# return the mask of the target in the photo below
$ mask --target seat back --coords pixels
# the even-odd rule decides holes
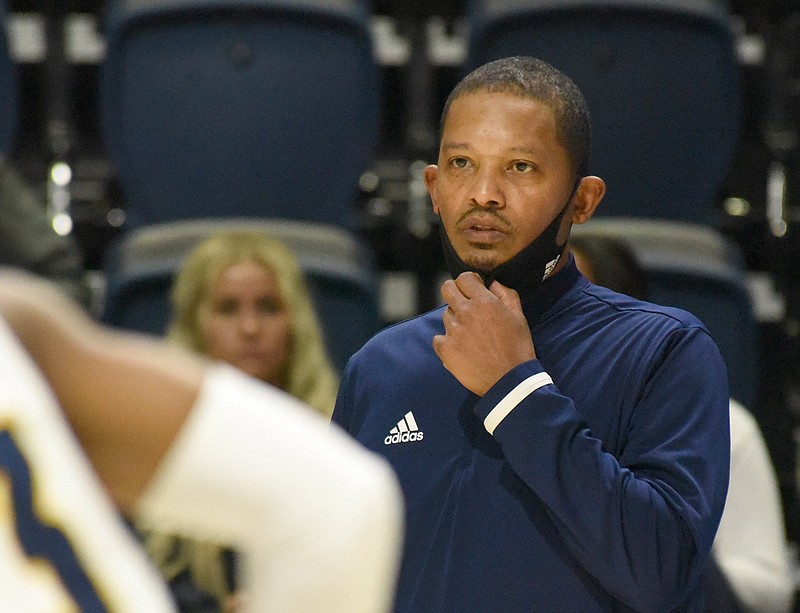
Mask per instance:
[[[111,247],[105,268],[106,284],[102,318],[107,324],[155,335],[163,335],[171,319],[170,291],[174,279],[188,253],[200,242],[212,234],[222,230],[262,230],[279,239],[292,250],[306,278],[331,359],[342,370],[348,358],[381,327],[377,293],[377,277],[370,254],[363,244],[341,228],[282,219],[209,218],[143,226],[124,235]]]
[[[570,76],[584,93],[592,119],[593,143],[589,171],[605,179],[609,190],[597,214],[601,216],[634,216],[712,223],[719,208],[721,190],[738,142],[740,118],[740,85],[734,38],[726,1],[717,0],[471,0],[467,13],[470,26],[467,68],[472,68],[501,56],[530,55],[545,60]]]
[[[753,407],[757,397],[759,357],[759,331],[746,283],[744,259],[737,244],[710,227],[692,223],[641,219],[596,219],[572,229],[575,236],[610,236],[623,241],[636,257],[646,277],[650,301],[661,305],[679,307],[692,313],[704,323],[719,347],[728,368],[730,395],[748,407]]]
[[[348,226],[353,223],[359,178],[372,159],[379,137],[380,82],[377,64],[372,53],[368,16],[363,0],[108,0],[104,26],[108,49],[100,77],[100,112],[104,136],[121,185],[129,214],[129,226],[192,218],[230,216],[258,216],[293,219]]]
[[[0,2],[0,132],[0,157],[9,153],[13,147],[16,134],[18,117],[17,99],[18,91],[16,67],[12,57],[7,33],[8,27],[8,10],[6,2]]]

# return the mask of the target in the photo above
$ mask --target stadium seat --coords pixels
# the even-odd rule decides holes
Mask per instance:
[[[106,284],[102,318],[108,324],[153,335],[163,335],[171,317],[169,293],[174,278],[187,254],[194,246],[214,232],[225,229],[261,229],[281,240],[293,251],[306,277],[332,360],[342,370],[348,358],[381,327],[377,295],[377,279],[370,252],[348,232],[335,227],[283,219],[207,218],[144,226],[126,233],[111,248],[105,268]]]
[[[380,75],[371,47],[368,10],[363,0],[108,0],[103,27],[108,49],[100,74],[100,112],[104,137],[118,176],[128,213],[128,227],[188,218],[258,216],[302,220],[346,226],[354,225],[360,175],[373,159],[380,132]]]
[[[546,60],[569,75],[583,91],[592,116],[593,144],[589,171],[605,179],[609,189],[598,216],[630,216],[669,219],[712,224],[719,210],[720,193],[738,143],[740,119],[740,84],[733,29],[725,0],[471,0],[466,14],[470,28],[467,68],[471,69],[487,61],[511,55],[530,55]]]
[[[745,279],[745,264],[739,246],[714,229],[704,225],[685,222],[624,218],[595,218],[585,224],[572,227],[574,236],[611,236],[625,242],[637,258],[646,276],[650,302],[682,308],[696,315],[706,326],[719,347],[728,368],[730,395],[749,408],[756,403],[759,375],[759,331]]]

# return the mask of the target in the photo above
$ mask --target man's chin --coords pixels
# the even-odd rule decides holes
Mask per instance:
[[[464,261],[465,264],[472,270],[484,276],[491,274],[500,265],[494,258],[476,257]]]

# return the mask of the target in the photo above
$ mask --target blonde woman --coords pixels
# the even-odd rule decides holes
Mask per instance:
[[[338,386],[338,376],[326,352],[322,332],[301,270],[292,252],[278,240],[262,231],[220,231],[200,243],[187,257],[173,285],[171,296],[173,320],[167,332],[170,340],[193,351],[233,365],[248,374],[277,386],[330,418]],[[188,574],[192,583],[221,603],[224,612],[235,610],[236,595],[231,553],[213,544],[195,542],[166,535],[150,533],[145,536],[145,547],[168,581]]]

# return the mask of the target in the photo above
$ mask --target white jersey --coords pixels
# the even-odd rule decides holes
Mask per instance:
[[[155,529],[228,545],[242,551],[244,593],[248,613],[275,611],[283,613],[384,613],[391,605],[403,525],[400,491],[390,466],[294,398],[228,367],[209,368],[194,406],[147,489],[137,503],[136,519]],[[0,318],[0,611],[18,613],[174,612],[175,608],[161,577],[118,514],[90,465],[42,373],[4,322]]]
[[[19,613],[106,612],[170,612],[175,610],[165,585],[111,503],[64,417],[43,376],[4,321],[0,318],[0,611]]]
[[[248,613],[274,612],[291,613],[381,613],[390,611],[403,532],[402,501],[394,473],[386,461],[361,447],[338,427],[292,397],[225,365],[208,371],[194,407],[138,506],[137,518],[145,527],[190,536],[204,534],[212,541],[232,545],[242,553],[242,580]]]

